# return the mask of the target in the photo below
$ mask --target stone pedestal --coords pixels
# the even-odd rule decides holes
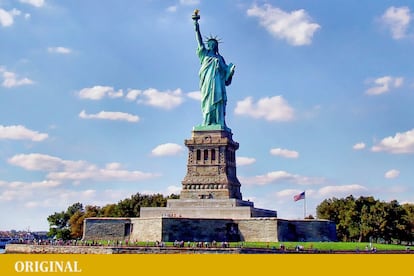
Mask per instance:
[[[167,206],[162,208],[158,207],[144,207],[140,209],[140,218],[154,218],[158,217],[169,218],[183,218],[228,219],[244,219],[262,217],[277,217],[277,211],[255,208],[253,202],[243,200],[240,190],[240,184],[236,174],[236,151],[239,147],[239,144],[233,140],[231,130],[227,128],[218,128],[214,126],[197,127],[193,130],[191,139],[185,140],[185,144],[188,149],[187,173],[182,182],[182,187],[180,199],[171,199],[167,201]]]
[[[318,220],[298,221],[281,220],[277,218],[277,211],[255,208],[253,202],[243,200],[240,190],[240,183],[236,175],[236,151],[239,147],[238,143],[233,141],[231,130],[225,127],[217,126],[202,126],[194,128],[191,139],[185,140],[185,144],[188,148],[187,172],[182,182],[182,190],[179,199],[168,199],[166,207],[141,207],[139,218],[86,218],[84,225],[84,239],[127,239],[135,241],[210,241],[250,241],[265,242],[309,240],[315,241],[336,239],[335,224]]]
[[[180,195],[180,199],[228,199],[232,198],[241,200],[242,196],[240,192],[240,183],[236,175],[236,164],[235,151],[239,148],[239,144],[232,139],[232,133],[227,129],[222,130],[193,130],[191,139],[185,140],[185,144],[188,149],[187,173],[182,182],[182,190]]]
[[[167,217],[172,218],[200,218],[233,219],[245,219],[255,217],[276,217],[277,215],[276,211],[257,208],[255,208],[253,202],[234,199],[171,199],[167,201],[167,207],[142,207],[140,213],[141,218]]]

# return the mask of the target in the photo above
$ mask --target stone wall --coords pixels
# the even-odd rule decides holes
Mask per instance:
[[[163,219],[159,217],[157,218],[131,218],[132,226],[132,230],[131,234],[130,239],[134,241],[162,241],[162,227]]]
[[[133,241],[210,241],[250,241],[255,242],[306,241],[336,241],[336,228],[333,222],[325,220],[286,220],[275,218],[256,218],[236,219],[182,218],[174,218],[165,217],[161,218],[146,218],[114,219],[90,218],[85,221],[85,230],[83,239],[90,240],[99,240],[103,239],[116,240],[120,240],[129,239]]]
[[[277,217],[277,211],[255,208],[253,202],[234,199],[203,199],[195,200],[187,199],[183,200],[179,199],[171,200],[171,199],[167,201],[167,207],[142,207],[140,211],[140,218],[171,217],[200,218],[213,219],[245,219],[253,217]]]
[[[230,219],[172,218],[155,218],[151,219],[133,219],[133,232],[131,235],[131,240],[144,241],[182,241],[245,241],[259,241],[263,242],[278,241],[277,222],[277,218]]]
[[[237,241],[239,237],[237,229],[234,229],[234,233],[231,232],[231,227],[235,223],[230,219],[199,219],[195,218],[191,219],[187,218],[163,218],[162,236],[164,241],[176,241],[174,240],[182,241],[228,241],[233,240]]]
[[[84,224],[83,240],[123,240],[129,236],[131,232],[131,219],[127,218],[86,218]]]
[[[277,212],[273,210],[264,209],[258,208],[251,208],[251,217],[253,218],[257,217],[276,218],[277,216]]]
[[[277,226],[278,218],[250,218],[252,219],[236,220],[234,221],[238,224],[238,228],[240,233],[240,241],[265,242],[278,242],[278,224]]]
[[[253,208],[246,206],[238,206],[240,207],[210,208],[206,207],[202,208],[197,207],[193,208],[179,208],[157,207],[147,207],[141,211],[143,215],[142,217],[148,218],[163,217],[183,217],[187,218],[226,219],[235,218],[233,219],[247,218],[251,218],[251,213]]]
[[[336,230],[336,225],[332,221],[326,220],[286,220],[278,219],[278,241],[283,241],[337,241]]]
[[[113,250],[109,247],[87,246],[67,246],[55,245],[57,246],[49,245],[38,245],[16,244],[7,244],[6,249],[6,253],[9,254],[19,253],[20,254],[113,254]]]

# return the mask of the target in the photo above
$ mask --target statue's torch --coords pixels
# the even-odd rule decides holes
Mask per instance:
[[[194,13],[192,16],[192,18],[194,21],[198,21],[200,18],[199,11],[200,10],[196,9],[195,8]]]

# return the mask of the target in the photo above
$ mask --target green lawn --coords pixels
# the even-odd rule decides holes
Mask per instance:
[[[236,246],[240,246],[256,248],[275,248],[279,249],[281,244],[283,244],[287,250],[294,250],[298,245],[303,246],[303,250],[336,251],[354,251],[358,250],[363,251],[371,248],[368,242],[355,243],[357,242],[268,242],[270,243],[262,242],[244,242],[242,243],[230,243],[232,247]],[[372,243],[372,247],[382,251],[391,250],[406,250],[408,246],[402,245]]]
[[[231,242],[228,247],[260,248],[273,248],[280,249],[281,245],[284,245],[285,249],[290,251],[295,249],[298,245],[303,246],[303,250],[331,251],[363,251],[371,249],[369,242],[363,242],[359,243],[355,242]],[[400,251],[404,251],[407,249],[407,245],[384,244],[376,243],[372,243],[372,248],[375,248],[379,251],[396,250]],[[137,243],[128,244],[128,246],[156,246],[155,242],[135,242]],[[165,246],[169,247],[173,247],[173,242],[164,242]],[[108,245],[106,241],[101,241],[97,243],[100,245]],[[188,242],[184,242],[184,247],[188,246]],[[218,242],[215,246],[220,247],[221,243]],[[190,246],[195,246],[195,243],[190,243]],[[414,250],[414,245],[409,249]],[[125,246],[125,242],[122,242],[122,246]]]

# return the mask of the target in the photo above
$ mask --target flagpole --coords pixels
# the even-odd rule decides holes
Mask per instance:
[[[306,216],[306,195],[304,190],[302,193],[296,195],[295,194],[293,198],[295,202],[299,200],[303,200],[302,199],[304,200],[303,206],[304,212],[304,219]]]
[[[306,195],[304,198],[304,220],[306,217]]]

